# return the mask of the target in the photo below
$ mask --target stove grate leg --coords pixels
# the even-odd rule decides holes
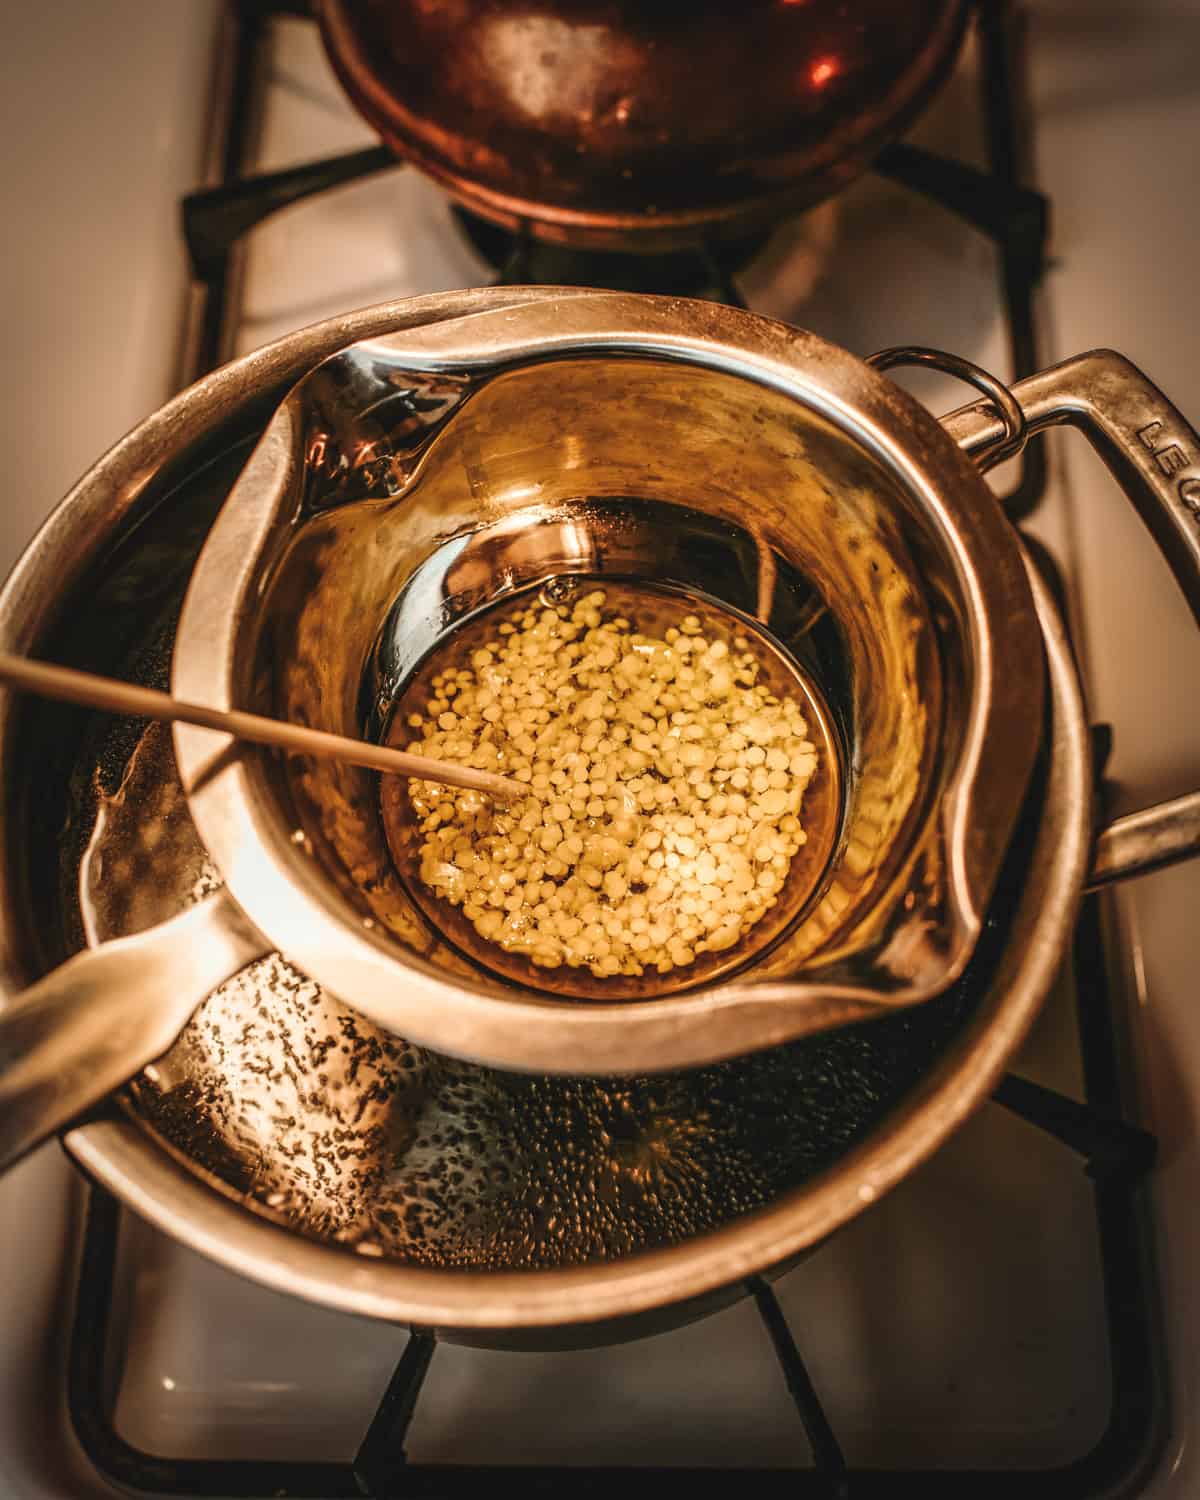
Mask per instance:
[[[848,1477],[844,1456],[826,1416],[779,1302],[769,1284],[763,1278],[755,1277],[747,1283],[782,1370],[789,1393],[801,1418],[812,1452],[817,1472],[827,1477],[831,1484],[830,1494],[840,1500],[848,1494]]]
[[[436,1345],[433,1336],[413,1332],[410,1338],[355,1458],[352,1467],[362,1493],[369,1500],[384,1500],[395,1491],[396,1482],[407,1463],[404,1444]]]

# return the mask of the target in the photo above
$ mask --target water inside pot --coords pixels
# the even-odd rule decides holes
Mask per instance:
[[[174,1047],[122,1097],[123,1107],[189,1170],[248,1211],[308,1236],[418,1266],[506,1269],[585,1263],[679,1242],[772,1201],[832,1166],[919,1082],[974,1011],[1003,945],[1006,907],[1002,902],[968,976],[944,996],[912,1011],[715,1066],[657,1078],[537,1078],[454,1062],[384,1032],[275,955],[251,966],[208,998]],[[48,931],[66,926],[71,944],[83,941],[80,905],[91,906],[89,941],[117,937],[170,914],[218,879],[188,818],[167,727],[98,718],[63,770],[43,750],[64,738],[36,739],[37,792],[24,804],[42,819],[28,847],[53,865],[39,911]],[[166,688],[178,608],[194,556],[243,456],[235,452],[227,472],[205,467],[111,558],[101,584],[72,602],[71,642],[56,655],[154,688]],[[126,867],[126,884],[95,885],[97,852],[111,871]],[[101,849],[94,838],[101,814],[107,823]],[[776,610],[799,597],[780,589]],[[1004,899],[1010,906],[1021,886],[1014,878]],[[827,619],[803,637],[818,640]]]

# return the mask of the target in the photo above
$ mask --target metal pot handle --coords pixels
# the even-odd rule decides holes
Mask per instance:
[[[0,1172],[132,1077],[169,1048],[195,1009],[216,986],[271,948],[222,888],[164,923],[137,934],[82,951],[0,1008]]]
[[[1018,450],[1026,438],[1052,425],[1067,424],[1082,431],[1124,489],[1162,552],[1193,613],[1200,624],[1200,436],[1149,379],[1123,356],[1105,349],[1084,353],[1007,387],[968,362],[927,349],[886,350],[868,361],[880,369],[904,363],[935,365],[984,389],[990,398],[958,409],[940,420],[951,437],[986,470]],[[1116,820],[1098,835],[1088,882],[1093,888],[1200,855],[1200,791],[1182,796]]]

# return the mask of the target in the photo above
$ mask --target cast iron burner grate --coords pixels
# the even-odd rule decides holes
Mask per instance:
[[[436,1377],[434,1338],[411,1334],[355,1457],[345,1462],[174,1459],[138,1450],[117,1432],[108,1379],[120,1207],[101,1187],[91,1188],[69,1353],[68,1400],[73,1429],[100,1476],[136,1495],[400,1500],[404,1497],[477,1495],[500,1481],[519,1486],[529,1495],[610,1495],[616,1483],[627,1493],[658,1495],[664,1483],[743,1485],[757,1496],[888,1498],[904,1492],[936,1497],[1109,1497],[1132,1493],[1147,1479],[1166,1442],[1166,1393],[1146,1180],[1156,1150],[1152,1137],[1123,1119],[1120,1038],[1103,959],[1098,901],[1088,898],[1077,930],[1074,954],[1078,1028],[1088,1103],[1084,1105],[1011,1074],[994,1090],[993,1101],[1050,1134],[1082,1158],[1093,1187],[1112,1375],[1109,1426],[1093,1450],[1072,1465],[1044,1470],[850,1469],[805,1365],[798,1342],[768,1284],[757,1277],[748,1285],[798,1417],[796,1466],[783,1469],[419,1465],[406,1462],[405,1443],[427,1376]],[[1048,204],[1021,183],[1021,14],[1016,0],[979,0],[981,102],[990,164],[986,172],[905,144],[891,147],[877,160],[875,170],[945,205],[995,241],[1015,379],[1040,368],[1032,302],[1045,265]],[[194,268],[205,294],[194,375],[218,362],[231,308],[238,240],[271,212],[314,193],[399,163],[381,146],[281,172],[242,179],[264,25],[272,15],[307,15],[304,3],[242,0],[222,174],[225,185],[184,199],[184,225]],[[505,282],[543,280],[713,296],[741,304],[735,277],[757,248],[754,243],[662,257],[592,256],[575,259],[462,214],[464,231]],[[1005,502],[1013,518],[1028,516],[1043,496],[1046,474],[1042,444],[1027,448],[1019,480]]]

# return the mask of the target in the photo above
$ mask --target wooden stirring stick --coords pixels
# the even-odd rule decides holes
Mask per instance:
[[[111,711],[168,722],[178,720],[293,753],[327,757],[385,772],[488,793],[504,798],[527,796],[529,787],[495,774],[397,750],[319,730],[240,711],[223,711],[178,700],[169,695],[90,673],[0,652],[0,681],[38,695]]]

